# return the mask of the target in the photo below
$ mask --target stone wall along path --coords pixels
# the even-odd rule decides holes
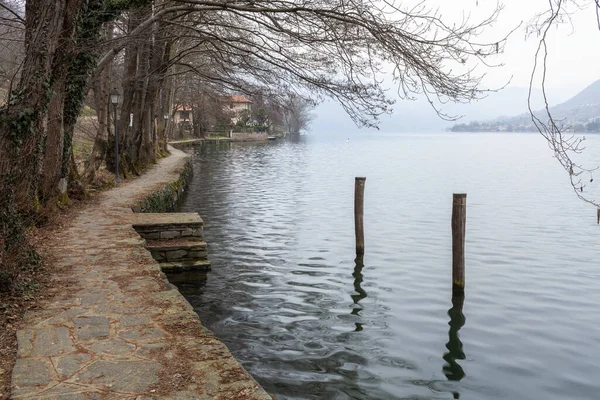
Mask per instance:
[[[52,286],[52,297],[42,302],[39,309],[27,315],[22,329],[18,331],[18,353],[12,376],[12,399],[135,399],[139,400],[162,399],[271,399],[233,357],[227,348],[204,327],[190,305],[173,285],[169,284],[156,262],[144,247],[144,241],[132,227],[132,205],[179,178],[187,157],[183,152],[170,148],[171,156],[165,158],[139,178],[126,182],[101,194],[82,209],[48,244],[48,250],[55,260],[56,270]]]

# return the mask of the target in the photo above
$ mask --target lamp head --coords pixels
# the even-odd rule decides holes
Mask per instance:
[[[110,93],[110,101],[112,105],[118,105],[120,101],[120,96],[121,96],[119,92],[116,88],[113,88]]]

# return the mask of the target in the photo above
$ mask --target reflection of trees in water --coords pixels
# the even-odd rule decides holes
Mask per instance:
[[[450,317],[449,326],[449,340],[445,347],[449,350],[443,355],[443,359],[448,363],[443,366],[444,375],[451,381],[459,381],[465,377],[465,373],[463,369],[456,360],[464,360],[466,356],[463,350],[463,345],[459,338],[458,331],[465,325],[466,319],[462,311],[464,300],[464,295],[462,296],[453,296],[452,301],[453,307],[447,312]],[[455,400],[459,398],[459,393],[455,392],[454,395]]]
[[[362,308],[359,304],[360,300],[361,300],[367,297],[367,294],[361,286],[363,279],[362,271],[364,266],[363,258],[358,256],[355,260],[355,267],[353,272],[354,282],[354,290],[358,293],[351,296],[355,305],[352,310],[351,315],[360,315]],[[363,324],[358,322],[355,323],[356,327],[354,331],[359,332],[363,330]]]

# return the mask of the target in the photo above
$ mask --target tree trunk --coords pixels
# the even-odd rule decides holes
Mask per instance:
[[[39,204],[38,199],[37,180],[39,176],[39,168],[44,152],[44,130],[46,111],[50,102],[52,90],[53,63],[63,28],[67,0],[57,0],[50,2],[43,0],[27,0],[25,8],[25,56],[19,82],[16,88],[11,93],[8,101],[0,110],[0,271],[9,282],[16,277],[25,265],[32,265],[39,260],[25,238],[24,211],[36,210]]]
[[[67,88],[67,79],[69,68],[75,57],[75,49],[76,43],[75,38],[77,31],[77,12],[81,6],[81,0],[66,0],[66,4],[62,30],[59,42],[60,50],[56,55],[53,64],[53,79],[54,83],[53,90],[55,94],[50,103],[47,118],[47,129],[46,146],[44,154],[40,188],[40,196],[44,202],[49,200],[57,194],[62,168],[62,158],[64,150],[65,122],[64,113]]]
[[[112,70],[112,65],[108,65],[95,73],[92,80],[92,85],[94,96],[94,103],[98,121],[98,128],[90,157],[86,163],[84,175],[87,182],[92,182],[106,155],[110,131],[111,112],[109,103],[110,85],[110,77]],[[108,41],[112,40],[113,36],[113,23],[106,25],[104,38]]]
[[[199,108],[197,104],[193,104],[195,105],[192,105],[193,136],[196,138],[200,138],[202,136],[202,132],[201,111],[200,106]]]
[[[171,44],[166,38],[168,31],[157,22],[149,28],[149,39],[142,42],[132,43],[126,48],[125,63],[125,70],[122,83],[124,95],[122,113],[119,121],[120,133],[123,132],[124,137],[121,141],[123,152],[121,159],[123,170],[137,174],[146,166],[155,160],[157,147],[156,120],[163,117],[159,115],[160,105],[160,94],[171,53]],[[130,12],[129,31],[133,30],[143,21],[151,17],[152,7],[143,7]],[[134,122],[129,126],[130,121]]]
[[[131,150],[134,146],[131,140],[132,134],[129,125],[130,119],[130,115],[133,111],[134,104],[138,104],[138,92],[136,89],[136,83],[138,63],[138,42],[132,39],[125,49],[122,85],[123,92],[121,110],[121,115],[117,117],[119,130],[120,166],[119,170],[124,173],[129,172],[138,173],[130,168],[124,169],[123,159],[131,158]],[[111,137],[108,142],[106,160],[107,169],[113,172],[115,171],[115,160],[114,156],[115,152],[114,139]],[[140,22],[139,10],[129,11],[129,18],[128,31],[130,32],[136,28]]]
[[[110,127],[110,108],[109,104],[110,82],[110,65],[95,76],[92,82],[93,88],[95,109],[98,121],[98,128],[90,157],[86,163],[84,175],[87,182],[93,181],[96,173],[100,167],[106,155],[106,150],[108,146],[108,139]]]
[[[43,141],[45,117],[51,97],[51,87],[47,84],[52,81],[52,66],[56,50],[59,45],[64,18],[66,0],[60,0],[50,4],[42,0],[31,0],[26,3],[26,53],[20,80],[16,88],[12,93],[13,99],[0,110],[0,175],[4,189],[11,180],[15,190],[15,199],[20,202],[19,206],[29,208],[33,203],[37,203],[37,190],[35,183],[37,179],[37,167],[43,154]]]
[[[50,103],[47,116],[47,132],[46,143],[41,176],[40,194],[44,202],[50,199],[56,193],[61,175],[61,170],[64,140],[64,102],[66,78],[63,76],[55,85],[55,95]]]
[[[72,63],[70,63],[67,75],[67,89],[64,104],[64,135],[61,174],[62,179],[68,183],[69,187],[81,192],[82,186],[74,181],[80,181],[79,172],[75,163],[72,144],[74,136],[75,127],[82,108],[85,97],[88,91],[90,76],[96,68],[99,48],[100,32],[103,24],[110,15],[101,16],[105,5],[105,0],[80,0],[82,4],[81,11],[82,17],[79,21],[77,36],[77,47],[76,55]]]

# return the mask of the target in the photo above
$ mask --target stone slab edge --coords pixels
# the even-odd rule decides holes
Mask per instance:
[[[147,197],[140,203],[143,205],[139,211],[142,213],[157,213],[172,212],[176,207],[177,203],[181,198],[182,193],[188,189],[193,174],[192,159],[188,156],[185,160],[185,164],[181,172],[178,180],[167,185],[162,189]],[[174,290],[181,301],[186,304],[186,316],[181,315],[180,319],[183,324],[191,319],[199,321],[203,325],[192,306],[178,290]],[[231,354],[231,357],[248,376],[264,393],[254,393],[255,396],[264,397],[265,400],[271,400],[274,398],[266,392],[235,358]],[[210,260],[204,261],[207,270],[210,270]],[[163,274],[163,278],[166,284],[171,285],[168,281],[167,277]],[[154,263],[157,269],[161,270],[160,265],[155,261]],[[180,151],[170,146],[169,151]],[[131,209],[136,212],[135,206]],[[219,342],[226,346],[219,339]]]
[[[18,352],[12,375],[11,398],[18,399],[155,399],[237,399],[268,400],[272,399],[239,363],[227,348],[206,329],[188,301],[167,279],[131,227],[130,203],[152,191],[165,192],[164,186],[152,190],[152,175],[147,175],[143,187],[132,181],[103,194],[102,207],[91,207],[91,213],[78,213],[75,217],[76,223],[59,233],[55,244],[65,255],[58,255],[56,278],[59,283],[64,277],[80,276],[84,278],[79,284],[49,288],[54,295],[42,302],[43,307],[32,311],[25,316],[26,324],[17,332]],[[176,343],[177,352],[183,351],[192,368],[183,372],[198,380],[194,383],[177,381],[181,376],[161,377],[160,373],[168,373],[172,356],[169,343]],[[172,180],[181,181],[181,165],[191,166],[189,158],[179,151],[173,151],[176,155],[158,175],[163,183]],[[126,264],[114,266],[106,252],[121,255]],[[104,245],[111,243],[115,248],[88,246],[94,239]],[[86,235],[106,228],[105,233],[98,236]],[[126,191],[130,194],[124,202],[120,196]],[[167,188],[175,187],[172,182]]]

